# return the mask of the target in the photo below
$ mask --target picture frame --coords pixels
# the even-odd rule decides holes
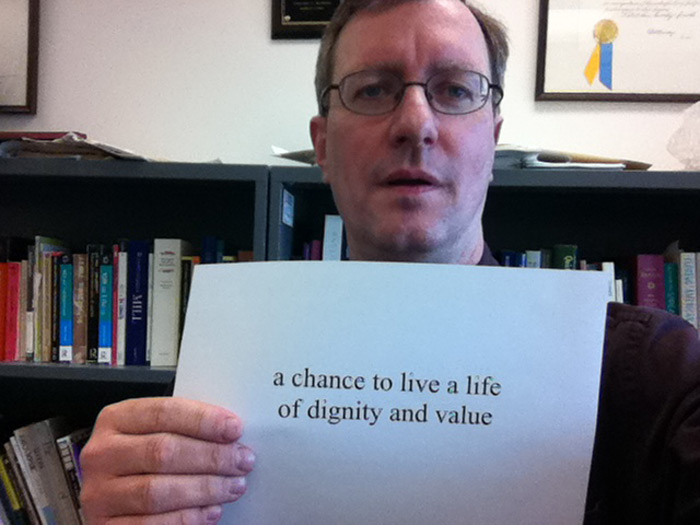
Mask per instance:
[[[275,40],[284,39],[319,39],[341,0],[272,0],[271,38]]]
[[[678,2],[629,2],[605,0],[540,0],[537,70],[535,100],[627,101],[636,102],[695,102],[700,100],[700,32],[700,11],[692,3]]]
[[[38,54],[39,0],[0,0],[0,113],[13,113],[36,114],[37,104]]]

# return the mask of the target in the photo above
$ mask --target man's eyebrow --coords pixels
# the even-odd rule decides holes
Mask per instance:
[[[427,69],[427,76],[431,76],[437,73],[449,71],[462,70],[470,70],[479,72],[477,68],[468,60],[442,60],[429,65]],[[398,61],[380,61],[360,65],[355,69],[345,75],[363,71],[386,71],[396,74],[401,77],[404,77],[404,64]]]

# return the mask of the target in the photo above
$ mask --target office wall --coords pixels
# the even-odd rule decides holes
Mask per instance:
[[[47,0],[42,2],[38,112],[36,116],[0,115],[0,129],[81,130],[90,137],[150,156],[187,161],[206,161],[216,159],[236,163],[283,163],[270,156],[271,144],[291,150],[309,148],[308,119],[315,111],[312,80],[317,41],[271,41],[270,36],[270,0],[147,0]],[[503,112],[505,119],[501,142],[636,159],[654,163],[654,169],[675,169],[681,166],[665,149],[670,135],[681,125],[681,113],[690,104],[534,102],[538,0],[488,0],[489,10],[503,19],[511,32],[512,58],[507,77]]]

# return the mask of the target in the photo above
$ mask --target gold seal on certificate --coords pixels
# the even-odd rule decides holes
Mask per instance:
[[[604,19],[595,24],[594,34],[596,41],[601,44],[608,44],[613,42],[617,38],[619,31],[617,24],[612,20]]]

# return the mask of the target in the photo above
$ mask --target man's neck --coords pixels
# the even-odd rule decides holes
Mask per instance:
[[[399,251],[373,248],[355,248],[356,245],[349,240],[349,255],[351,260],[360,261],[391,262],[408,262],[425,263],[448,264],[458,264],[475,265],[479,263],[483,255],[485,243],[481,235],[477,241],[461,251],[455,250],[408,251],[404,252]]]

